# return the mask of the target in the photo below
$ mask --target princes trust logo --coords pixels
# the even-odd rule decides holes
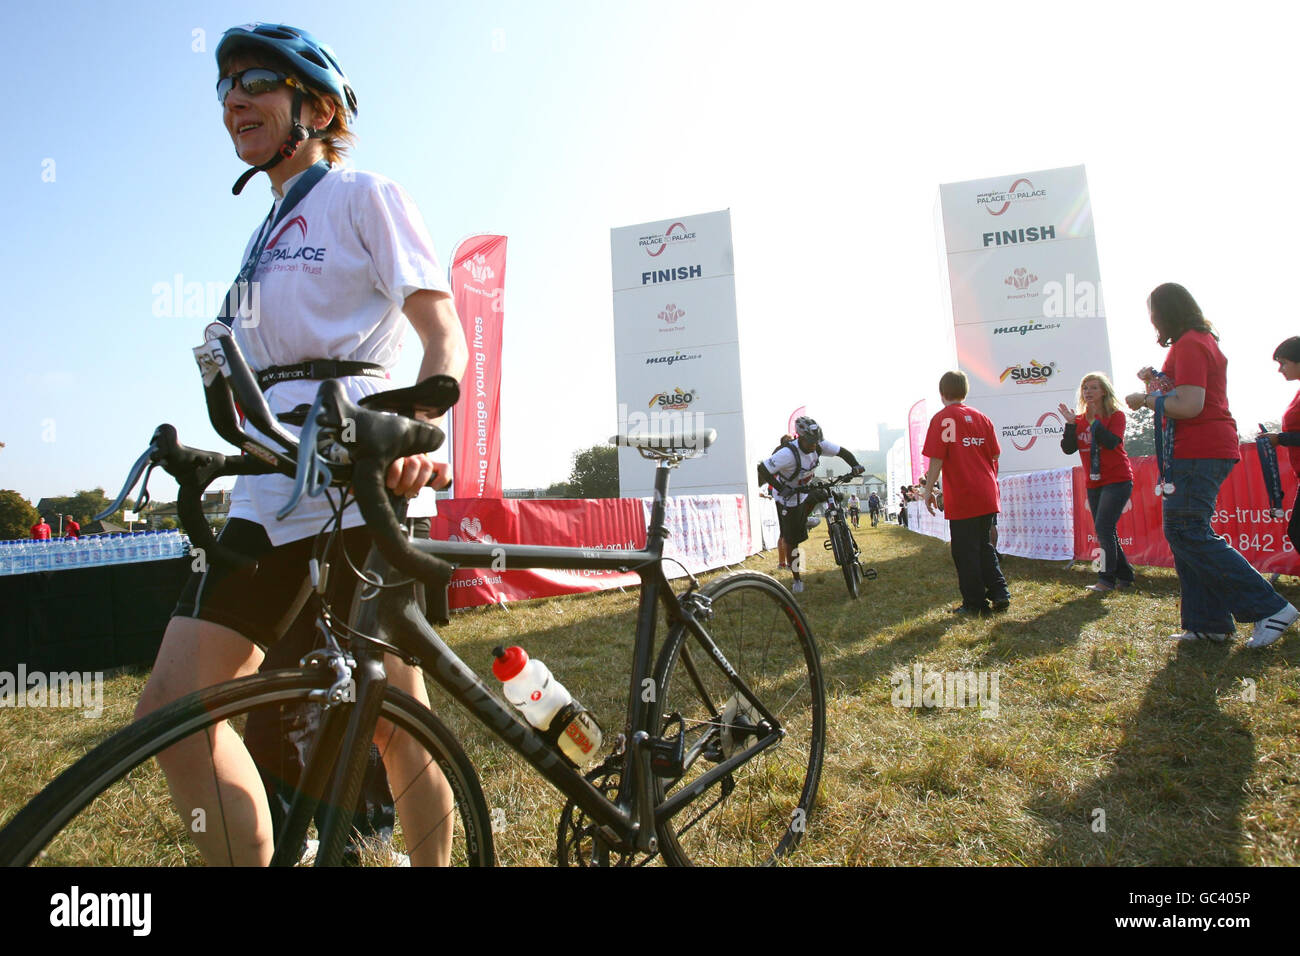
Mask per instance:
[[[460,522],[460,529],[464,536],[453,534],[449,536],[450,540],[458,541],[462,540],[477,541],[482,543],[493,544],[497,543],[491,535],[483,532],[481,520],[476,517],[468,516],[462,518]]]
[[[486,262],[486,256],[480,253],[473,256],[462,263],[462,268],[469,272],[474,281],[481,283],[494,278],[496,273]]]
[[[1005,284],[1019,291],[1027,290],[1030,286],[1038,280],[1038,276],[1031,273],[1025,268],[1016,268],[1004,281]]]
[[[665,323],[671,326],[676,324],[678,320],[685,316],[685,311],[677,308],[675,304],[667,304],[662,312],[658,312],[658,318]]]

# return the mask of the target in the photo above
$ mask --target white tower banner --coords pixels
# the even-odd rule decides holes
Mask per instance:
[[[667,432],[679,435],[706,428],[716,428],[717,440],[706,454],[683,465],[672,475],[672,495],[750,494],[753,468],[747,461],[742,399],[730,211],[715,212],[611,229],[611,243],[619,431],[633,433]],[[619,450],[621,497],[652,497],[653,469],[634,449]]]
[[[939,186],[939,204],[947,298],[952,307],[958,366],[970,377],[970,403],[993,419],[1002,448],[1001,475],[1056,468],[1063,465],[1059,442],[1064,426],[1058,407],[1062,402],[1073,409],[1081,376],[1094,370],[1113,375],[1085,167],[1079,166]]]

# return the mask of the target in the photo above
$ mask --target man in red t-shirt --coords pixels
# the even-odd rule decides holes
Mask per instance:
[[[934,515],[935,484],[942,472],[944,493],[944,513],[949,522],[951,549],[963,602],[953,613],[980,615],[993,611],[1006,611],[1010,605],[1009,593],[991,538],[994,519],[1000,508],[996,463],[1001,451],[993,423],[982,412],[963,404],[969,387],[966,375],[960,371],[948,371],[940,378],[939,391],[945,407],[931,419],[922,452],[931,459],[925,482],[927,509]]]
[[[69,537],[75,539],[79,539],[80,535],[80,526],[73,516],[68,516],[65,522],[64,529],[64,533],[65,537]]]
[[[31,538],[34,540],[49,540],[51,537],[51,528],[45,521],[44,517],[40,516],[37,524],[31,526]]]

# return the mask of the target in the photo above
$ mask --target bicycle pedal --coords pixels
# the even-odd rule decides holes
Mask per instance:
[[[832,542],[829,538],[823,542],[823,546],[824,550],[832,550],[833,546]]]
[[[652,771],[656,777],[671,779],[680,778],[684,772],[685,742],[685,728],[684,719],[680,713],[675,712],[665,717],[665,731],[675,722],[677,730],[676,736],[671,738],[661,737],[651,738],[649,742]]]
[[[864,579],[871,580],[877,580],[878,574],[875,568],[863,568],[861,569]]]

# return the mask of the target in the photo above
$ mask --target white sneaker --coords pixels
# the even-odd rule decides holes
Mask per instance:
[[[1173,641],[1187,643],[1205,640],[1214,643],[1225,643],[1232,640],[1233,635],[1213,632],[1198,632],[1187,630],[1180,633],[1171,635],[1169,639]]]
[[[1289,603],[1285,607],[1269,617],[1255,623],[1251,636],[1246,645],[1251,648],[1259,648],[1267,646],[1275,642],[1290,625],[1300,617],[1300,611]]]
[[[796,594],[804,592],[804,584],[801,580],[797,580],[793,582],[792,588],[792,592]]]

